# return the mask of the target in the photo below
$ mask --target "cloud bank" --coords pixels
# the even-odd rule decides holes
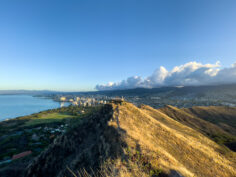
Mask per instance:
[[[139,76],[134,76],[130,77],[125,80],[116,83],[110,82],[106,84],[102,84],[96,85],[96,89],[101,91],[104,90],[110,90],[129,89],[141,87],[144,88],[153,88],[163,86],[191,86],[204,85],[221,84],[225,84],[236,83],[236,62],[231,67],[225,68],[220,69],[220,63],[219,61],[214,64],[204,64],[200,63],[193,61],[195,62],[190,62],[183,65],[178,66],[174,67],[170,72],[164,67],[162,66],[154,71],[152,75],[146,78],[143,78]]]

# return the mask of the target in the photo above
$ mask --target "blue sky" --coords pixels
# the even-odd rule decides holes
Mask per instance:
[[[107,83],[110,81],[117,82],[131,76],[138,76],[147,77],[152,74],[154,70],[162,66],[169,70],[176,66],[195,61],[205,64],[221,61],[221,67],[228,67],[236,61],[236,1],[222,0],[141,0],[72,0],[68,1],[60,0],[0,0],[0,89],[43,89],[72,91],[79,90],[93,90],[97,84]]]

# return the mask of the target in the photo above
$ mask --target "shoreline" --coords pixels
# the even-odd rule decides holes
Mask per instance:
[[[2,111],[0,110],[0,122],[8,121],[14,119],[20,118],[21,117],[28,116],[34,114],[36,114],[42,111],[46,111],[52,109],[56,109],[61,107],[61,102],[59,102],[49,97],[44,96],[40,96],[23,94],[0,94],[0,98],[3,97],[6,97],[4,98],[5,100],[7,96],[11,96],[10,97],[15,95],[17,98],[15,106],[14,103],[15,100],[13,99],[9,101],[9,106],[4,106],[6,105],[2,104],[3,106]],[[27,97],[32,97],[32,104],[30,104],[30,101],[26,100],[29,102],[27,106],[24,105],[24,98],[22,101],[23,103],[21,104],[18,103],[20,99],[16,96],[22,97],[26,96]],[[33,99],[40,99],[38,104]],[[9,109],[9,114],[7,111],[3,111],[4,110],[6,110],[6,108]],[[46,101],[44,105],[43,100],[45,100]],[[68,103],[64,106],[69,106]],[[40,100],[42,101],[40,105]],[[2,100],[0,99],[0,103]],[[0,109],[1,108],[1,104],[0,105]],[[21,110],[24,109],[23,111]]]

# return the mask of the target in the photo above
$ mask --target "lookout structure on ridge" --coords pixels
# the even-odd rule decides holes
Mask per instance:
[[[117,104],[123,104],[121,103],[125,101],[123,97],[123,95],[120,99],[120,97],[113,98],[109,101],[112,103]]]

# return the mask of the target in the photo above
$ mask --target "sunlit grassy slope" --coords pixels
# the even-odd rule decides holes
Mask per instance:
[[[198,131],[171,118],[166,114],[159,110],[154,109],[148,106],[143,106],[139,108],[129,103],[120,104],[117,112],[117,105],[113,105],[114,109],[114,119],[109,122],[109,126],[112,126],[118,129],[121,133],[127,144],[128,148],[141,154],[153,158],[149,158],[149,163],[156,169],[161,169],[167,173],[174,169],[185,176],[217,177],[230,176],[236,176],[235,153],[229,150],[228,149],[230,155],[225,155],[225,148],[219,145]],[[140,169],[138,168],[134,171],[125,169],[128,168],[121,164],[119,167],[121,176],[135,176]]]

